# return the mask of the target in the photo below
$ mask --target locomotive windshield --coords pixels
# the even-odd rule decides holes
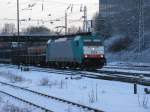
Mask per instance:
[[[90,55],[91,56],[92,55],[93,56],[100,55],[102,58],[104,53],[104,48],[102,44],[101,40],[97,39],[86,39],[88,40],[84,40],[83,44],[84,43],[83,51],[84,49],[84,54],[86,57]]]
[[[101,46],[102,44],[103,43],[99,40],[84,40],[84,46]]]

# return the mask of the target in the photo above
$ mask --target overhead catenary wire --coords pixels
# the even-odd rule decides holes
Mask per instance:
[[[65,2],[53,0],[41,0],[43,1],[39,0],[34,0],[30,1],[32,0],[28,0],[26,1],[20,1],[20,5],[22,5],[36,3],[36,4],[39,3],[44,4],[42,3],[51,4],[62,5],[66,5],[73,4],[75,6],[81,6],[81,4],[84,5],[88,4],[87,3],[85,4],[81,2],[82,3]],[[6,5],[15,4],[13,5],[17,4],[15,2],[17,1],[13,0],[7,0],[3,1],[0,1],[2,6],[4,3]],[[97,6],[100,4],[96,3],[89,3],[89,4],[93,6]]]
[[[59,0],[60,1],[52,0],[44,0],[45,3],[53,3],[61,5],[66,5],[73,4],[75,6],[80,6],[81,4],[85,5],[87,4],[81,3],[77,3],[67,2],[63,2]],[[90,3],[90,5],[98,6],[100,4],[96,3]],[[40,1],[38,0],[32,0],[35,1]]]
[[[47,16],[50,15],[51,19],[45,19],[42,17],[41,16],[41,20],[38,16],[36,20],[32,15],[34,15],[35,11],[38,12],[35,9],[41,5],[42,6],[41,10],[42,9],[41,13],[45,16],[46,13],[45,14],[46,8],[44,11],[44,7],[46,7],[48,6],[43,4],[49,4],[53,3],[54,4],[58,4],[64,6],[65,4],[67,8],[67,5],[70,10],[68,11],[69,13],[67,15],[68,17],[71,16],[79,15],[79,13],[83,12],[79,10],[83,10],[83,8],[84,4],[82,3],[76,3],[60,1],[50,0],[26,0],[26,2],[22,1],[20,3],[21,7],[22,6],[19,11],[20,11],[21,15],[25,14],[24,15],[28,13],[30,15],[26,15],[29,17],[19,17],[23,19],[20,19],[20,25],[23,21],[25,25],[27,22],[31,22],[29,24],[32,22],[37,22],[38,25],[42,23],[42,24],[47,23],[54,24],[56,23],[54,22],[58,22],[55,24],[59,24],[61,23],[57,23],[65,20],[65,16],[55,17],[52,16],[54,15],[50,13],[52,12],[47,12],[48,13]],[[68,19],[69,24],[77,22],[83,22],[82,18],[78,19]],[[4,18],[0,19],[0,21],[14,21],[17,19],[9,18]],[[14,4],[15,6],[15,0],[9,1],[11,0],[7,0],[7,1],[3,3]],[[79,9],[77,12],[74,12],[74,7],[77,8],[77,7],[74,6],[78,6],[78,10]],[[91,4],[89,5],[93,5],[95,4]],[[81,13],[80,15],[81,16]]]

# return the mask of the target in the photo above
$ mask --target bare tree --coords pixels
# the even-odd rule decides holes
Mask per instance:
[[[75,27],[76,26],[71,26],[68,30],[69,35],[70,34],[74,34],[78,32],[79,32],[79,28]]]
[[[15,32],[16,31],[15,26],[13,23],[6,23],[2,29],[2,35],[13,35]]]
[[[48,35],[53,33],[53,31],[52,31],[46,27],[44,26],[37,27],[33,26],[30,26],[32,27],[28,27],[27,29],[24,29],[24,34],[33,35],[40,35],[40,34],[44,35]]]

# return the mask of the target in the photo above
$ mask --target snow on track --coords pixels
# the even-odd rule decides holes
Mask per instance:
[[[146,74],[150,76],[150,71],[145,71],[133,70],[119,69],[115,68],[117,69],[113,69],[109,68],[110,69],[106,68],[102,68],[104,69],[100,69],[99,71],[107,71],[120,72],[129,73],[142,74]]]
[[[34,93],[34,90],[33,93],[31,89],[31,91],[27,89],[23,89],[17,86],[8,84],[7,86],[7,83],[1,82],[0,83],[2,83],[2,86],[0,87],[2,91],[6,93],[10,93],[17,97],[21,99],[26,99],[27,102],[32,101],[32,103],[36,105],[41,105],[39,106],[46,108],[44,109],[50,110],[49,108],[55,112],[64,112],[68,111],[68,108],[71,107],[72,111],[73,112],[85,112],[83,111],[90,112],[102,112],[102,111],[89,107],[78,104],[71,102],[71,103],[67,101],[63,100],[62,100],[58,98],[47,96],[45,94],[39,93]],[[58,108],[56,109],[55,107],[59,107],[59,110]],[[45,105],[45,103],[47,104],[49,105]],[[29,96],[31,97],[28,97]],[[72,104],[74,105],[71,105]]]
[[[150,112],[150,102],[148,102],[147,107],[143,107],[142,103],[144,99],[144,95],[145,96],[150,99],[150,95],[145,95],[143,89],[144,91],[145,86],[138,85],[138,94],[136,95],[133,94],[133,84],[123,83],[122,82],[108,81],[96,79],[87,78],[75,79],[71,79],[70,76],[60,75],[56,73],[52,73],[33,71],[26,72],[13,68],[1,67],[0,70],[1,72],[8,73],[8,71],[12,73],[25,78],[26,79],[22,82],[16,82],[15,84],[20,86],[29,88],[29,89],[37,91],[50,95],[76,102],[90,106],[94,108],[99,108],[97,109],[103,110],[107,112]],[[39,81],[43,78],[45,78],[49,79],[49,84],[51,85],[47,85],[43,86],[39,85]],[[97,93],[98,100],[91,103],[90,100],[91,94],[92,96],[94,92],[94,98],[96,93]],[[11,82],[6,78],[8,77],[2,77],[0,74],[0,80],[5,81],[3,80]],[[64,80],[64,84],[62,88],[60,88],[60,82]],[[138,100],[138,96],[140,99],[140,105],[138,101]],[[97,86],[97,90],[95,89]],[[60,107],[56,107],[54,108],[58,108]],[[72,107],[67,107],[70,108]]]

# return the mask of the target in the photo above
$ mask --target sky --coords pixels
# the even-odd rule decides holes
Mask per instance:
[[[67,11],[68,15],[68,18],[69,26],[77,26],[82,24],[82,20],[83,12],[80,12],[80,8],[81,10],[85,4],[87,7],[88,19],[90,20],[93,16],[98,10],[98,4],[99,0],[62,0],[64,1],[58,0],[19,0],[20,4],[20,20],[22,20],[20,23],[20,25],[21,29],[32,25],[37,26],[44,25],[50,28],[54,28],[57,26],[63,26],[64,24],[64,19],[65,11],[70,4],[73,4],[72,12],[71,13],[71,8]],[[0,27],[3,27],[4,23],[15,23],[16,25],[16,1],[18,0],[0,0]],[[53,22],[55,23],[50,22],[50,20],[54,20],[57,19],[57,18],[61,20],[60,22]]]

